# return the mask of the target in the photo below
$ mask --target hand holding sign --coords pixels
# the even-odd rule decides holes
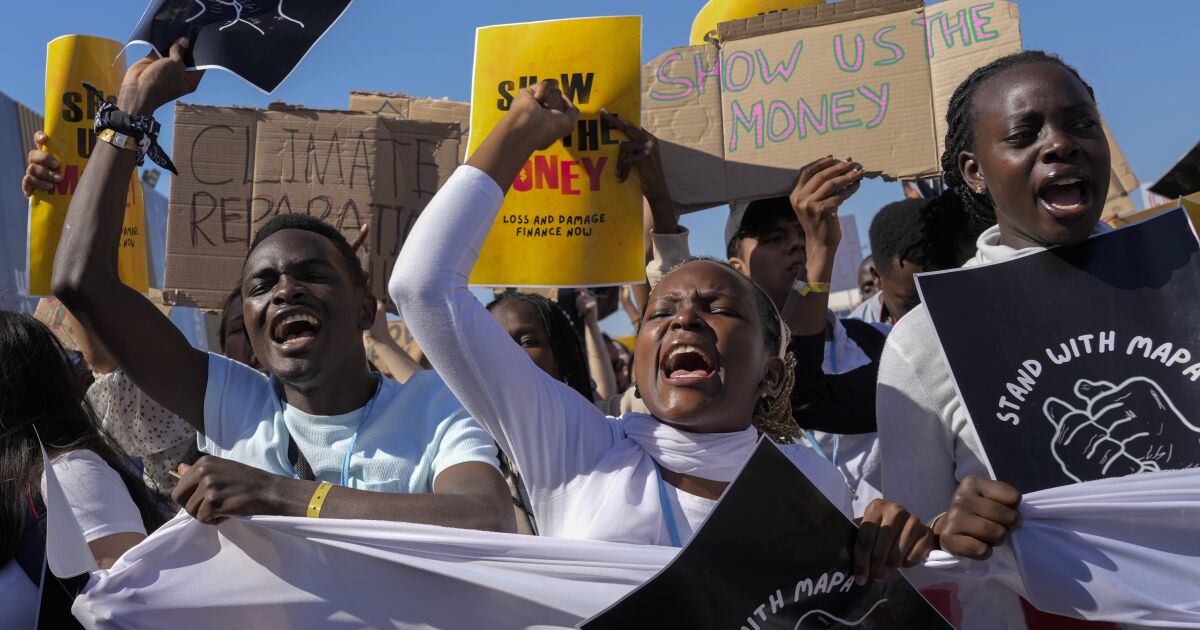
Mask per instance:
[[[22,179],[21,184],[23,194],[28,198],[32,195],[34,190],[52,191],[62,178],[60,171],[61,162],[47,151],[42,149],[34,149],[29,152],[27,157],[28,165],[25,175]],[[41,129],[34,133],[34,142],[39,147],[44,147],[49,141],[49,137]]]
[[[131,115],[151,115],[159,107],[196,90],[203,75],[203,70],[187,71],[184,55],[189,46],[188,38],[179,38],[170,48],[168,56],[161,57],[153,51],[145,57],[134,63],[125,74],[118,100],[118,108]]]
[[[579,116],[579,111],[571,101],[564,96],[556,80],[547,79],[532,87],[521,90],[514,99],[506,120],[510,121],[512,132],[526,134],[532,145],[532,150],[544,150],[571,133]]]
[[[841,161],[831,157],[826,157],[801,168],[796,186],[790,194],[789,199],[806,237],[805,245],[807,254],[811,259],[818,251],[828,253],[832,265],[832,258],[841,239],[840,222],[836,214],[841,204],[859,189],[863,175],[862,166],[850,160]]]
[[[1054,397],[1046,400],[1042,410],[1056,430],[1051,449],[1065,474],[1077,481],[1200,465],[1199,461],[1180,461],[1185,451],[1176,454],[1175,445],[1200,442],[1200,431],[1185,419],[1158,384],[1144,377],[1133,377],[1118,385],[1103,381],[1078,380],[1074,393],[1083,403],[1081,408]]]

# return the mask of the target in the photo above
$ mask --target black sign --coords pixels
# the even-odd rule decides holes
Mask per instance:
[[[184,35],[190,39],[192,56],[187,60],[189,67],[226,69],[267,93],[272,92],[293,70],[316,42],[333,24],[350,4],[351,0],[152,0],[129,41],[149,44],[165,56],[174,42]]]
[[[853,580],[852,546],[858,529],[830,503],[774,444],[764,438],[698,533],[663,571],[613,606],[580,626],[585,630],[656,628],[747,630],[786,629],[810,630],[836,628],[950,630],[950,626],[896,570],[885,580],[858,587]]]
[[[1052,249],[1002,263],[918,276],[919,287],[956,384],[996,477],[1026,493],[1082,481],[1151,471],[1200,467],[1200,268],[1197,264],[1198,243],[1185,211],[1180,209],[1072,246]]]

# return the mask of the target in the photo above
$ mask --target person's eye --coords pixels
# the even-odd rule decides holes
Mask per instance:
[[[734,317],[740,317],[740,312],[735,308],[725,305],[714,305],[710,307],[710,312],[716,314]]]
[[[648,319],[653,320],[671,316],[674,312],[670,309],[666,308],[661,308],[649,312]]]
[[[1075,126],[1077,129],[1086,130],[1090,130],[1095,129],[1099,126],[1099,122],[1091,117],[1080,120]]]
[[[1003,139],[1006,143],[1016,146],[1027,146],[1036,140],[1037,134],[1029,129],[1018,129],[1013,131]]]
[[[249,296],[254,296],[261,295],[269,289],[269,284],[266,282],[259,282],[251,286],[248,292]]]
[[[518,340],[518,344],[522,347],[536,347],[540,345],[538,341],[535,337],[529,336],[523,336]]]

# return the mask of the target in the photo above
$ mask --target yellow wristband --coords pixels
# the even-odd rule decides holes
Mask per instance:
[[[803,297],[811,293],[830,293],[831,287],[830,283],[826,282],[797,281],[794,286],[800,296]]]
[[[326,482],[321,482],[318,486],[313,495],[308,506],[307,517],[314,518],[319,518],[323,504],[333,484]]]
[[[137,141],[132,137],[119,133],[112,129],[103,129],[97,137],[101,140],[107,142],[118,148],[129,150],[136,151],[138,147]]]

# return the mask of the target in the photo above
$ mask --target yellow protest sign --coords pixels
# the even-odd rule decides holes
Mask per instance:
[[[475,150],[504,116],[517,92],[546,79],[555,79],[581,112],[576,131],[561,141],[531,157],[509,191],[469,280],[475,285],[524,287],[601,286],[644,281],[641,193],[636,171],[622,184],[615,176],[621,135],[599,118],[602,107],[635,125],[640,125],[640,91],[641,17],[606,17],[562,20],[484,27],[477,30],[468,155]]]
[[[47,47],[45,130],[50,139],[45,149],[60,160],[62,179],[53,191],[35,191],[30,201],[28,263],[30,295],[49,295],[53,263],[68,207],[88,158],[98,140],[91,127],[100,104],[83,89],[82,80],[91,83],[109,100],[115,102],[126,65],[121,43],[109,39],[78,35],[69,35],[53,39]],[[142,191],[135,172],[130,182],[118,258],[118,267],[124,283],[141,292],[148,290],[148,276]]]

